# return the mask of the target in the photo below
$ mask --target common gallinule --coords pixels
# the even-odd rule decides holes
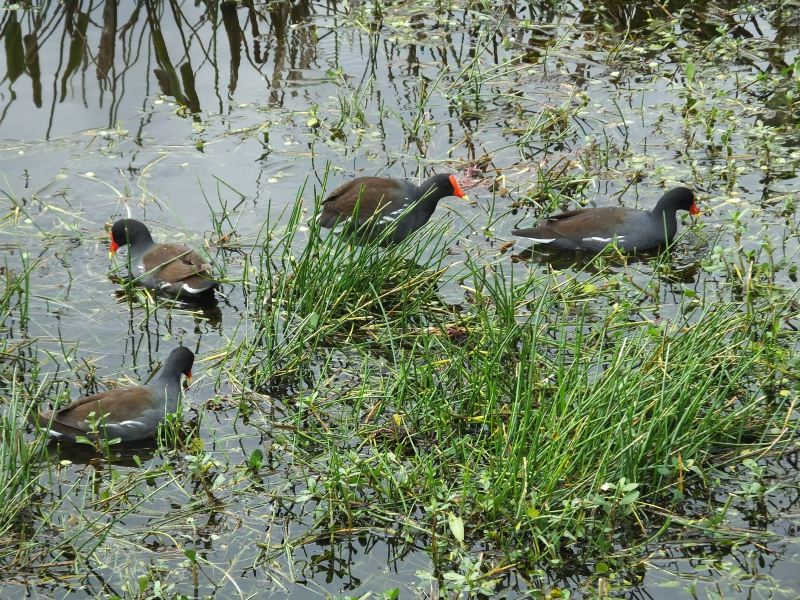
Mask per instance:
[[[109,439],[118,438],[127,443],[152,437],[167,415],[176,412],[181,395],[181,375],[185,375],[189,381],[195,354],[185,347],[178,347],[171,351],[166,361],[154,379],[146,385],[113,389],[97,394],[82,398],[62,408],[34,415],[33,419],[57,439],[75,442],[78,435],[92,438],[98,435],[90,433],[91,419],[97,419],[99,436],[105,436]]]
[[[155,244],[147,227],[142,223],[133,219],[121,219],[114,223],[109,234],[111,253],[115,253],[122,246],[129,245],[131,277],[139,284],[155,290],[187,299],[206,297],[219,283],[211,278],[210,267],[201,256],[191,249],[181,244]]]
[[[650,211],[619,207],[590,208],[566,212],[548,217],[536,227],[512,230],[513,235],[529,238],[536,244],[545,244],[552,248],[563,250],[578,250],[599,251],[614,242],[619,249],[628,252],[649,250],[669,244],[677,232],[676,211],[685,210],[694,215],[700,213],[693,191],[685,187],[677,187],[665,192],[654,208]]]
[[[342,222],[347,230],[355,230],[360,234],[370,238],[380,237],[388,226],[393,226],[393,230],[387,237],[386,241],[398,243],[427,223],[441,199],[448,196],[466,198],[454,175],[438,174],[428,179],[419,186],[407,181],[378,177],[360,177],[341,185],[328,195],[323,202],[322,211],[318,218],[322,227],[331,228]]]

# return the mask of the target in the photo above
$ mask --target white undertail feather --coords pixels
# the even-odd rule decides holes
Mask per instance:
[[[185,283],[182,285],[182,289],[187,292],[193,294],[198,294],[203,292],[204,290],[203,289],[199,289],[193,288]]]

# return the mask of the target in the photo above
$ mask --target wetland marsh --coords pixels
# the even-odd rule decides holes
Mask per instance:
[[[794,3],[652,2],[218,2],[5,2],[0,12],[4,76],[0,90],[0,596],[43,598],[358,598],[457,597],[796,598],[800,592],[798,437],[798,185],[800,181],[800,9]],[[90,393],[142,381],[177,344],[195,352],[194,377],[179,412],[150,444],[56,446],[27,417]],[[702,211],[697,219],[682,214],[679,239],[668,252],[643,256],[546,254],[510,233],[551,213],[595,204],[647,208],[676,184],[694,188]],[[436,172],[454,173],[471,199],[445,198],[426,227],[394,247],[354,246],[314,222],[325,192],[356,176],[381,175],[420,182]],[[178,304],[124,284],[125,256],[110,258],[107,227],[128,215],[146,222],[157,240],[185,243],[201,251],[222,283],[215,307]]]

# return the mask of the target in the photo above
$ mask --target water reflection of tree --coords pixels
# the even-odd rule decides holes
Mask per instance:
[[[270,105],[281,106],[285,100],[286,82],[300,81],[317,57],[316,19],[359,8],[353,5],[339,6],[334,0],[312,3],[307,0],[269,2],[212,0],[196,4],[172,0],[139,0],[135,2],[87,0],[43,1],[30,3],[31,8],[0,11],[0,27],[6,59],[4,83],[10,91],[0,114],[1,124],[14,103],[29,102],[38,109],[46,105],[44,79],[53,76],[49,133],[58,105],[77,95],[86,107],[108,108],[108,127],[117,123],[122,97],[127,93],[150,94],[153,81],[164,95],[174,98],[196,120],[215,92],[222,112],[225,101],[236,92],[243,63],[261,75]],[[617,45],[630,31],[648,27],[649,21],[680,18],[683,30],[701,38],[717,35],[717,26],[725,26],[733,37],[749,35],[747,21],[734,19],[735,3],[688,2],[684,0],[638,3],[610,1],[584,4],[577,25],[569,32],[586,51]],[[562,12],[548,3],[506,2],[502,11],[511,19],[496,31],[489,51],[498,59],[498,45],[505,39],[526,52],[522,58],[533,62],[552,42]],[[454,61],[460,69],[466,53],[474,52],[483,25],[456,12],[464,20],[453,31],[467,33],[467,44],[431,44],[427,49],[431,59],[442,66]],[[418,75],[425,39],[431,25],[425,14],[419,11],[409,17],[421,43],[389,43],[385,46],[390,72],[395,52],[407,52],[409,72]],[[788,68],[781,42],[792,37],[797,30],[780,10],[768,13],[776,44],[766,49],[771,70]],[[578,85],[591,78],[592,62],[577,60],[573,67]],[[380,11],[372,11],[368,25],[373,33],[383,28]],[[374,71],[378,46],[376,42],[365,59]],[[30,95],[21,95],[23,79],[31,81]],[[513,26],[525,19],[537,25],[532,28]],[[96,78],[84,77],[89,68],[94,68]],[[752,61],[748,55],[737,55],[736,61]],[[335,26],[324,35],[337,35]],[[94,91],[92,78],[99,83]]]
[[[53,82],[47,137],[52,129],[58,105],[77,97],[87,107],[108,108],[108,127],[113,126],[119,119],[119,108],[126,93],[152,94],[150,82],[155,81],[162,94],[172,97],[184,109],[182,113],[197,118],[212,89],[218,99],[220,112],[225,108],[221,91],[227,65],[227,98],[236,91],[243,60],[262,76],[272,105],[283,105],[283,81],[299,81],[316,57],[316,34],[313,26],[293,27],[306,21],[313,12],[309,1],[257,3],[212,0],[196,6],[174,0],[141,0],[131,3],[67,0],[62,3],[46,0],[29,9],[7,10],[0,13],[0,23],[6,60],[6,74],[4,80],[9,89],[8,99],[0,114],[1,124],[14,104],[28,101],[38,108],[43,108],[46,93],[43,81],[52,76]],[[27,97],[21,93],[21,79],[30,80],[31,92]],[[315,10],[336,12],[335,2],[317,6]],[[96,78],[86,78],[86,74],[93,66]],[[95,89],[90,79],[98,81]]]

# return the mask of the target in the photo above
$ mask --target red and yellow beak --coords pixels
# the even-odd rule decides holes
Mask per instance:
[[[701,212],[695,200],[693,202],[689,210],[689,214],[697,216]]]
[[[453,188],[453,195],[462,199],[469,200],[468,196],[463,192],[458,183],[454,175],[450,175],[449,179],[451,184]]]
[[[113,237],[113,235],[110,231],[109,233],[110,247],[110,254],[114,254],[118,251],[119,247],[119,246],[116,242]]]
[[[191,384],[192,377],[192,373],[190,369],[185,375],[186,376],[187,384]]]

